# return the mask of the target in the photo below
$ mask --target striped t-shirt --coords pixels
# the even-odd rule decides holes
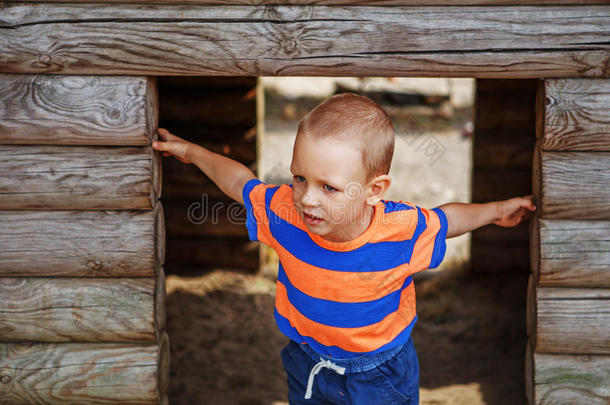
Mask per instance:
[[[318,353],[337,358],[350,358],[384,351],[405,343],[417,318],[412,274],[425,269],[437,267],[444,257],[447,228],[446,216],[440,208],[424,209],[409,202],[381,200],[376,206],[373,220],[367,229],[354,239],[344,242],[333,242],[309,231],[292,203],[292,186],[288,184],[276,185],[266,184],[255,178],[245,184],[242,192],[247,214],[246,224],[250,240],[263,242],[275,249],[279,257],[279,266],[274,313],[279,328],[286,336],[299,343],[307,343]]]

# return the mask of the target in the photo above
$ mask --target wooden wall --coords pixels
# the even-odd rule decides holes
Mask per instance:
[[[598,79],[550,79],[540,81],[537,99],[537,140],[533,163],[533,190],[538,206],[535,218],[530,222],[531,254],[531,273],[528,292],[528,327],[529,343],[526,358],[526,381],[529,404],[609,404],[610,397],[610,81]]]
[[[258,243],[249,241],[245,224],[245,207],[226,196],[196,165],[186,165],[172,157],[165,157],[164,162],[164,181],[162,198],[164,203],[167,231],[167,262],[165,267],[168,273],[186,274],[221,267],[255,272],[258,268]],[[257,79],[253,77],[158,77],[160,107],[159,126],[189,141],[230,157],[248,166],[256,173],[256,93]]]
[[[0,75],[0,279],[0,404],[58,404],[77,403],[166,404],[169,361],[168,337],[165,331],[165,282],[163,266],[165,258],[164,214],[160,200],[162,179],[160,154],[152,150],[150,143],[155,139],[158,119],[156,79],[143,77],[34,75]]]
[[[247,3],[251,5],[234,6],[223,4],[141,4],[149,1],[125,1],[128,5],[87,0],[79,3],[27,2],[5,2],[0,18],[0,73],[118,74],[155,76],[166,75],[190,76],[259,76],[272,75],[458,77],[496,78],[581,77],[609,77],[610,4],[603,0],[534,0],[537,6],[526,0],[458,0],[459,6],[434,7],[449,0],[434,0],[423,6],[396,5],[388,7],[370,5],[377,0],[320,0],[334,5],[303,6],[294,4],[318,2],[314,0],[273,1],[292,5],[258,5],[259,0],[201,0],[208,3]],[[413,4],[410,0],[381,0],[380,3]],[[558,2],[578,4],[562,6]],[[499,3],[505,6],[481,5]]]
[[[535,107],[537,80],[477,79],[476,84],[475,107],[475,126],[473,142],[472,191],[471,200],[478,203],[510,198],[515,196],[531,194],[531,179],[532,159],[535,142]],[[482,273],[493,272],[520,272],[525,273],[529,271],[529,260],[528,227],[527,222],[513,228],[503,228],[493,225],[486,226],[472,232],[471,247],[471,262],[473,271]]]

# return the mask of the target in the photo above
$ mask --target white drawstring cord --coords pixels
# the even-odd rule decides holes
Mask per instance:
[[[313,384],[315,375],[317,375],[323,367],[329,368],[341,375],[344,375],[345,371],[345,367],[341,367],[329,360],[325,360],[321,358],[321,361],[314,365],[311,371],[309,376],[308,381],[306,392],[304,398],[306,399],[310,399],[312,395]]]

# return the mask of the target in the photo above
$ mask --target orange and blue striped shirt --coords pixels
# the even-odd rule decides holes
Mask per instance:
[[[247,214],[246,225],[250,239],[264,243],[275,249],[279,257],[279,264],[274,316],[281,332],[298,343],[306,343],[318,353],[337,358],[352,358],[388,350],[406,342],[417,319],[412,273],[439,266],[444,256],[446,247],[447,222],[446,217],[441,208],[425,209],[408,202],[382,200],[376,205],[373,220],[367,229],[355,239],[344,242],[329,241],[309,231],[292,203],[292,184],[268,185],[255,178],[245,184],[242,192]]]

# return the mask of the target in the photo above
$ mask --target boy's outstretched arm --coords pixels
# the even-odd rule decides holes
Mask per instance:
[[[536,208],[531,195],[516,197],[506,200],[478,204],[476,203],[449,203],[438,207],[446,214],[448,227],[447,238],[454,237],[471,231],[478,228],[492,223],[500,226],[507,227],[515,226],[530,217],[530,212],[535,210]]]
[[[172,134],[165,129],[159,127],[158,132],[161,139],[152,143],[153,149],[163,152],[163,156],[173,155],[182,162],[188,164],[193,163],[201,169],[226,195],[243,204],[242,190],[245,183],[251,179],[256,177],[254,173],[244,165],[232,159],[220,154],[215,153],[206,149],[199,145],[187,141]]]

